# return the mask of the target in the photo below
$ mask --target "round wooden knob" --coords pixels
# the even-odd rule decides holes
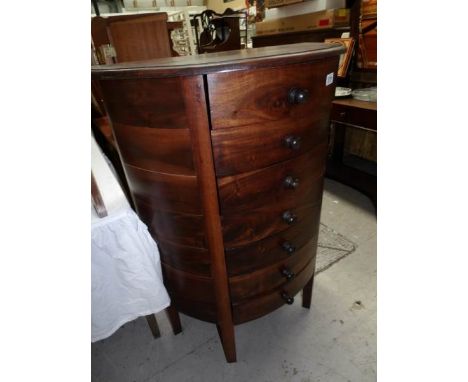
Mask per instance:
[[[286,241],[282,244],[283,251],[284,250],[289,254],[295,253],[296,249],[295,245],[290,242]]]
[[[306,89],[297,88],[293,88],[289,90],[288,95],[288,102],[292,105],[305,103],[309,98],[309,91]]]
[[[292,150],[297,150],[300,148],[301,144],[301,139],[300,137],[292,136],[286,136],[288,137],[284,138],[284,145],[288,148]]]
[[[285,301],[288,305],[290,305],[294,303],[294,298],[290,296],[289,296],[287,292],[282,292],[281,296]]]
[[[290,211],[286,211],[282,214],[282,218],[287,224],[291,224],[293,223],[297,220],[297,216],[293,213]]]
[[[281,270],[281,273],[288,281],[294,278],[295,274],[288,269],[286,268],[285,268]]]
[[[284,180],[283,183],[286,189],[296,189],[299,185],[299,179],[291,176],[287,176]]]

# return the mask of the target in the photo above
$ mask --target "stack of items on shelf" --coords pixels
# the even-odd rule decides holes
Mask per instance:
[[[267,35],[291,32],[308,31],[310,30],[349,26],[350,15],[349,10],[345,8],[346,4],[346,0],[265,0],[265,6],[266,8],[264,21],[256,23],[256,35]]]

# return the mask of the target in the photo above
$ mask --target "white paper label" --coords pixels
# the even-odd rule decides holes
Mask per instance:
[[[334,74],[333,72],[328,74],[327,73],[326,80],[326,86],[328,86],[333,83],[334,78]]]

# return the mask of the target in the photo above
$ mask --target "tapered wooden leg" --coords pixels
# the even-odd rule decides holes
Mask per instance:
[[[160,332],[158,324],[156,318],[154,314],[152,314],[146,316],[147,321],[154,338],[156,338],[155,339],[160,337]]]
[[[169,320],[171,324],[174,335],[176,335],[182,332],[182,328],[179,314],[177,310],[171,305],[167,308],[166,309],[166,313]]]
[[[228,363],[236,362],[236,348],[235,344],[234,325],[225,325],[222,328],[221,324],[217,324],[218,333],[220,337],[226,359]]]
[[[311,303],[312,294],[314,278],[313,274],[310,280],[309,280],[303,289],[302,301],[302,305],[305,309],[306,308],[310,309]]]

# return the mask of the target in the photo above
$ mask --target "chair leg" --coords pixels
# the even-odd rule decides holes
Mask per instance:
[[[310,280],[309,280],[303,289],[302,301],[302,305],[305,309],[306,308],[310,309],[311,303],[312,294],[314,278],[313,274]]]
[[[160,335],[161,337],[159,327],[156,318],[157,317],[153,314],[146,316],[147,321],[154,338],[156,339],[160,337]]]
[[[230,363],[236,362],[236,351],[234,331],[234,325],[227,325],[221,326],[218,322],[217,327],[218,333],[221,341],[227,362]]]
[[[167,308],[166,309],[166,313],[169,320],[171,324],[174,335],[176,335],[182,332],[182,328],[179,314],[177,310],[171,305]]]

